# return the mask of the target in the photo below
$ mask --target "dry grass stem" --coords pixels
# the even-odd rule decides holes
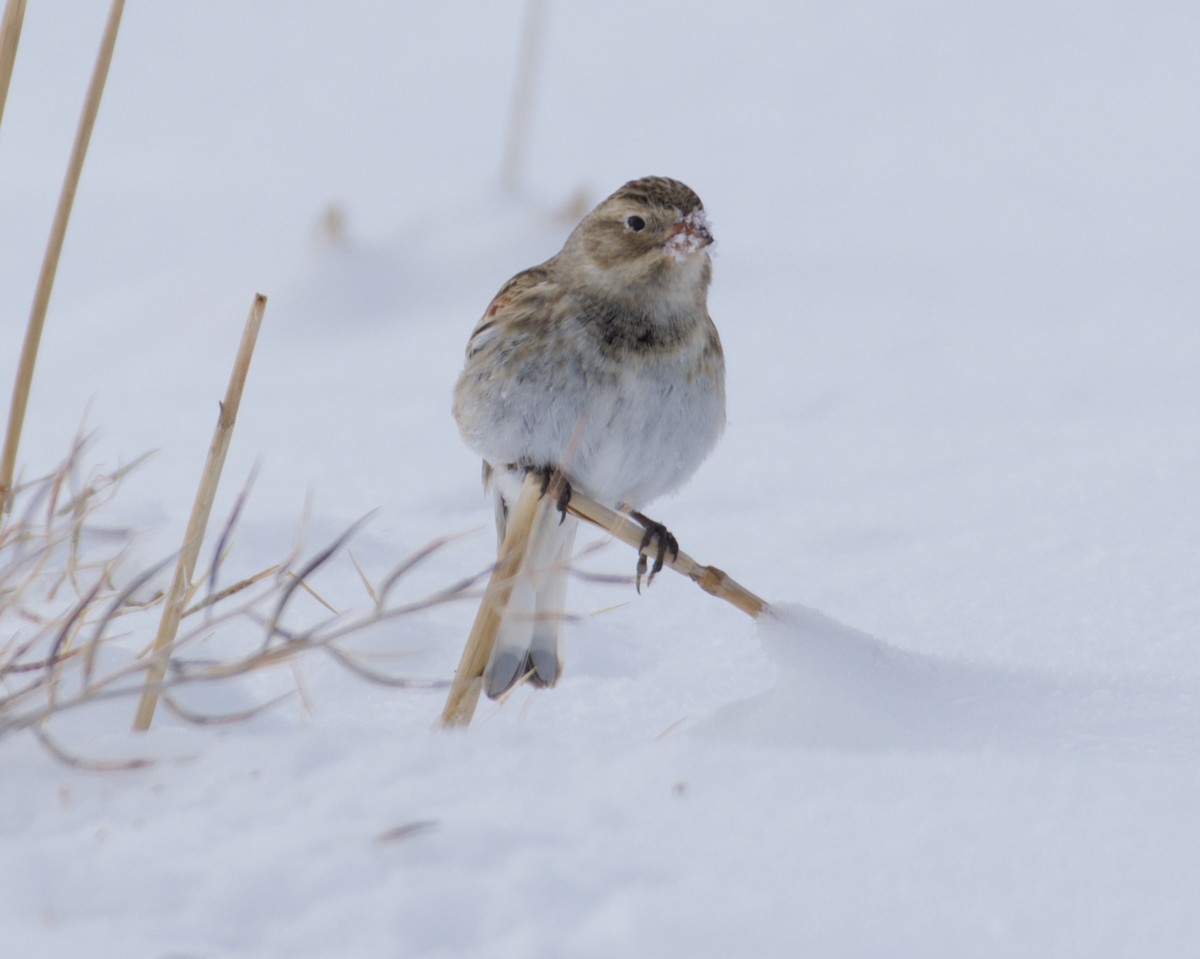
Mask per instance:
[[[3,449],[0,453],[0,518],[7,514],[11,506],[13,482],[20,439],[46,314],[76,191],[107,76],[125,0],[113,0],[81,115],[46,249],[27,326],[13,390]],[[10,12],[6,7],[5,20],[6,47]],[[12,41],[15,56],[16,36]]]
[[[195,613],[208,608],[254,585],[267,577],[280,571],[282,567],[277,563],[224,589],[210,594],[203,600],[186,609],[182,614],[183,618],[189,617]]]
[[[527,556],[528,546],[538,523],[542,521],[557,522],[553,514],[564,480],[556,470],[543,496],[542,477],[533,471],[527,475],[516,504],[509,517],[506,533],[499,556],[482,599],[441,716],[441,726],[456,727],[468,725],[472,719],[482,687],[482,677],[490,657],[496,636],[508,606],[514,582],[521,575]]]
[[[479,530],[472,530],[463,533],[441,537],[433,541],[415,553],[407,560],[390,573],[375,592],[377,605],[381,607],[385,604],[392,588],[414,567],[425,560],[429,556],[455,540],[474,533]],[[466,589],[483,576],[475,576],[450,589]]]
[[[499,558],[481,602],[440,720],[442,727],[468,726],[474,714],[482,686],[482,680],[498,630],[506,612],[514,582],[522,571],[529,542],[538,521],[555,521],[552,515],[564,480],[557,470],[544,492],[539,473],[528,474],[509,523]],[[681,550],[676,557],[664,556],[664,565],[690,578],[708,593],[724,600],[754,618],[770,612],[769,604],[739,584],[718,568],[700,564]],[[573,489],[567,508],[573,515],[603,529],[640,552],[645,528],[627,516],[605,506]],[[588,575],[589,580],[613,581],[609,578]],[[628,582],[622,576],[617,582]]]
[[[375,604],[379,605],[380,599],[378,594],[364,571],[352,551],[347,550],[347,554],[357,573],[364,588]]]
[[[317,592],[302,578],[295,574],[287,573],[289,577],[294,579],[297,585],[301,588],[317,602],[335,616],[340,612],[334,607]]]
[[[43,729],[35,726],[32,731],[39,742],[53,757],[68,766],[90,772],[100,772],[104,773],[132,771],[152,765],[154,760],[139,758],[120,760],[98,760],[81,757],[67,750]]]
[[[539,64],[541,40],[545,9],[545,0],[527,0],[525,19],[517,65],[517,74],[507,136],[501,179],[502,186],[510,190],[518,189],[524,165],[524,157],[529,136],[528,130],[532,107],[537,69]]]
[[[272,567],[261,569],[252,576],[247,576],[245,580],[241,580],[215,593],[211,593],[194,606],[188,606],[184,613],[184,618],[215,605],[224,599],[228,599],[257,583],[276,573],[282,569],[281,565],[277,563]]]
[[[144,692],[139,703],[133,725],[135,731],[147,731],[152,720],[166,667],[192,583],[192,579],[234,427],[247,374],[266,306],[266,296],[256,293],[247,319],[224,400],[221,404],[217,424],[201,478],[154,644]]]
[[[2,121],[6,100],[13,70],[23,22],[26,0],[7,0],[2,19],[0,19],[0,124]]]
[[[34,735],[53,756],[75,767],[103,771],[137,768],[141,761],[93,762],[74,756],[52,738],[44,725],[53,717],[108,701],[134,699],[143,694],[153,665],[162,662],[165,668],[154,671],[154,694],[179,718],[199,725],[243,721],[297,693],[304,708],[311,708],[297,668],[302,655],[322,650],[350,674],[391,688],[446,689],[449,683],[396,676],[362,662],[372,654],[352,653],[346,644],[368,629],[397,622],[440,605],[477,597],[483,573],[390,608],[377,602],[386,592],[364,577],[363,610],[285,628],[284,621],[302,619],[289,609],[303,592],[298,583],[318,575],[340,555],[354,527],[304,561],[294,557],[209,595],[191,611],[205,614],[182,622],[166,661],[134,655],[141,636],[153,632],[154,603],[137,599],[176,560],[173,556],[131,577],[119,567],[127,560],[127,542],[112,546],[109,537],[93,537],[96,513],[115,487],[99,476],[84,486],[92,492],[72,501],[69,511],[60,505],[74,481],[65,474],[77,469],[78,447],[66,464],[39,487],[24,487],[17,520],[0,530],[0,737],[25,732]],[[235,712],[215,715],[181,702],[176,693],[188,687],[231,680],[280,665],[292,668],[294,690],[279,698]],[[399,578],[448,539],[419,550],[384,578],[393,593]],[[232,519],[218,547],[223,555],[232,546]],[[216,637],[223,637],[220,656],[202,655]],[[67,562],[77,563],[75,584],[61,570]],[[129,623],[127,636],[117,635],[116,623]],[[247,627],[265,634],[243,636]]]
[[[664,559],[664,565],[689,578],[707,592],[729,603],[753,618],[770,612],[769,604],[736,582],[723,571],[713,566],[702,565],[681,550],[673,560],[669,553]],[[617,539],[639,550],[645,531],[643,526],[625,515],[602,505],[574,489],[567,509],[572,514],[609,532]]]
[[[230,725],[246,721],[259,715],[290,698],[292,693],[288,692],[246,709],[229,713],[217,714],[205,714],[183,707],[168,689],[163,689],[161,700],[171,712],[181,719],[193,725],[207,726],[212,725]]]

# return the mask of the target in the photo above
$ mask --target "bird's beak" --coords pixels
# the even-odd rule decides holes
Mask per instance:
[[[679,254],[697,253],[712,244],[714,240],[703,209],[696,209],[685,216],[681,217],[672,230],[666,245],[671,252]]]

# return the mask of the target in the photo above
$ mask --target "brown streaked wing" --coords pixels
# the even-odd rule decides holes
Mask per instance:
[[[468,356],[474,351],[476,338],[500,322],[506,322],[504,318],[528,313],[537,308],[547,292],[544,288],[550,278],[550,269],[544,264],[518,273],[505,284],[491,302],[474,329],[468,344]]]

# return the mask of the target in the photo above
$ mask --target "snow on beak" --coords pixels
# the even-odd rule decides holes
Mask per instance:
[[[665,245],[667,250],[678,260],[682,260],[687,255],[699,253],[714,242],[703,208],[697,208],[684,216],[680,216]]]

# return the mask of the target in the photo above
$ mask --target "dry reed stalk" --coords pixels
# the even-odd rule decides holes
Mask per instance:
[[[544,0],[528,0],[517,66],[517,73],[501,178],[502,186],[513,191],[519,186],[528,136],[528,128],[532,105],[536,72],[540,55],[541,38],[545,6]]]
[[[541,475],[532,472],[527,476],[515,509],[512,514],[500,556],[482,600],[441,717],[442,727],[459,727],[468,725],[472,719],[482,686],[482,678],[516,578],[521,574],[529,541],[538,521],[554,521],[553,512],[564,479],[557,471],[543,494]],[[753,618],[772,612],[770,605],[717,568],[699,563],[680,550],[677,556],[664,556],[664,565],[689,578],[707,592],[729,603]],[[603,505],[573,489],[567,508],[573,515],[607,531],[640,552],[646,528],[625,515]]]
[[[16,460],[37,355],[49,301],[75,195],[110,64],[125,0],[113,0],[81,115],[52,226],[29,318],[13,391],[3,450],[0,456],[0,517],[6,515],[10,507]],[[6,8],[5,36],[8,35],[8,12]]]
[[[556,471],[544,493],[541,474],[530,472],[526,477],[515,507],[510,514],[505,537],[466,644],[441,716],[441,726],[446,727],[467,726],[473,716],[482,687],[482,677],[490,657],[496,636],[509,602],[515,580],[522,574],[530,540],[539,522],[557,522],[555,504],[563,484],[562,476]]]
[[[707,592],[729,603],[753,618],[772,612],[769,604],[742,586],[717,567],[701,564],[681,550],[673,559],[669,552],[664,558],[664,565],[689,578]],[[603,505],[575,490],[566,509],[574,515],[610,532],[614,537],[639,550],[645,533],[645,528],[627,516]]]
[[[151,723],[166,672],[166,667],[183,612],[235,423],[246,377],[266,305],[266,296],[256,293],[244,330],[203,472],[152,650],[144,687],[133,725],[134,731],[146,731]]]
[[[12,74],[23,21],[26,0],[8,0],[0,24],[0,121],[2,121],[6,100]]]

